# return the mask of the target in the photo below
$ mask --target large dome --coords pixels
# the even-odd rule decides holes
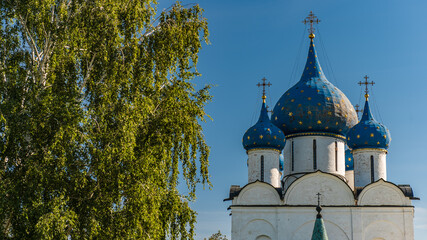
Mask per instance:
[[[357,115],[352,105],[346,96],[337,88],[327,80],[320,66],[316,53],[313,39],[311,39],[307,61],[302,75],[300,81],[283,94],[275,106],[272,115],[272,122],[282,130],[287,137],[310,134],[320,134],[336,136],[343,138],[349,129],[357,123]]]

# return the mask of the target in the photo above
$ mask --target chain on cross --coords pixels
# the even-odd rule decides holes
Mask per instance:
[[[369,78],[366,74],[364,78],[366,80],[363,82],[359,81],[361,82],[358,83],[360,86],[365,85],[365,96],[366,100],[368,100],[369,94],[368,85],[372,85],[372,86],[376,83],[372,81],[370,82],[368,82],[368,78]]]
[[[310,34],[309,33],[309,38],[312,39],[315,37],[314,33],[315,31],[314,24],[319,24],[320,22],[320,20],[314,15],[312,11],[310,11],[309,15],[301,22],[305,24],[305,25],[309,24],[310,26],[310,28],[308,30]]]
[[[317,195],[318,199],[318,206],[320,206],[320,196],[323,195],[318,192],[316,195]]]
[[[272,84],[270,82],[266,83],[267,78],[266,80],[265,76],[262,80],[262,83],[258,83],[257,86],[260,87],[262,86],[263,88],[263,93],[262,98],[264,103],[265,103],[266,95],[265,87],[268,86],[266,87],[270,87]]]

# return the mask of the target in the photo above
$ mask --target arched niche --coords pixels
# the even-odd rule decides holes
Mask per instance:
[[[401,228],[395,224],[391,222],[387,221],[376,221],[371,223],[365,228],[364,233],[364,239],[367,240],[385,240],[383,239],[392,240],[399,240],[404,239],[404,237]]]
[[[273,225],[268,221],[264,219],[253,219],[246,224],[241,234],[241,239],[250,240],[268,240],[275,239],[276,231]]]
[[[377,181],[366,186],[358,196],[358,205],[378,205],[385,206],[383,205],[398,206],[411,206],[411,201],[409,198],[405,197],[401,189],[400,189],[395,185],[382,179]]]
[[[245,186],[241,191],[238,196],[235,204],[238,205],[277,205],[281,204],[281,200],[279,194],[275,188],[271,185],[267,183],[256,181]]]
[[[354,205],[355,202],[353,193],[351,189],[343,180],[336,176],[328,173],[324,173],[318,170],[317,172],[304,175],[292,183],[286,191],[285,193],[284,202],[287,205],[317,205],[317,193],[321,193],[321,205]]]
[[[349,238],[345,232],[341,227],[334,223],[330,221],[324,220],[324,223],[327,234],[329,240],[349,240]],[[306,222],[298,227],[297,230],[294,231],[292,235],[292,240],[311,239],[315,221],[311,219],[311,221]]]

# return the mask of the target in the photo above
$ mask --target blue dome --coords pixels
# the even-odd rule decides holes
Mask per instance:
[[[372,115],[369,106],[368,100],[366,100],[362,117],[359,123],[352,127],[347,134],[347,145],[352,149],[369,148],[373,148],[388,149],[391,139],[389,131],[385,126],[375,120]]]
[[[243,145],[246,150],[249,150],[259,148],[270,148],[275,149],[280,151],[284,148],[285,144],[285,137],[283,133],[279,128],[272,124],[268,116],[268,113],[264,102],[263,102],[259,119],[257,123],[246,131],[243,138]]]
[[[357,115],[351,103],[343,93],[331,83],[326,78],[319,63],[314,46],[313,38],[311,39],[307,61],[302,75],[300,81],[283,94],[275,106],[272,115],[272,122],[282,130],[286,136],[304,135],[304,133],[321,133],[334,136],[338,135],[344,138],[346,132],[357,123]]]
[[[355,170],[354,169],[354,163],[353,156],[350,149],[347,149],[345,152],[345,171]]]

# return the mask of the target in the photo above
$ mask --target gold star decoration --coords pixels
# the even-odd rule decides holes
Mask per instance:
[[[288,113],[289,116],[293,116],[293,113],[291,112]]]
[[[300,124],[298,125],[302,125],[303,124],[302,121],[297,122]]]
[[[360,138],[360,135],[357,135],[357,138]]]
[[[320,119],[319,121],[318,119],[317,124],[321,124],[322,123]]]
[[[310,111],[306,112],[310,115],[313,113]]]
[[[263,135],[259,135],[259,138],[262,139],[263,139]]]
[[[374,134],[372,133],[371,132],[370,137],[374,137]]]

